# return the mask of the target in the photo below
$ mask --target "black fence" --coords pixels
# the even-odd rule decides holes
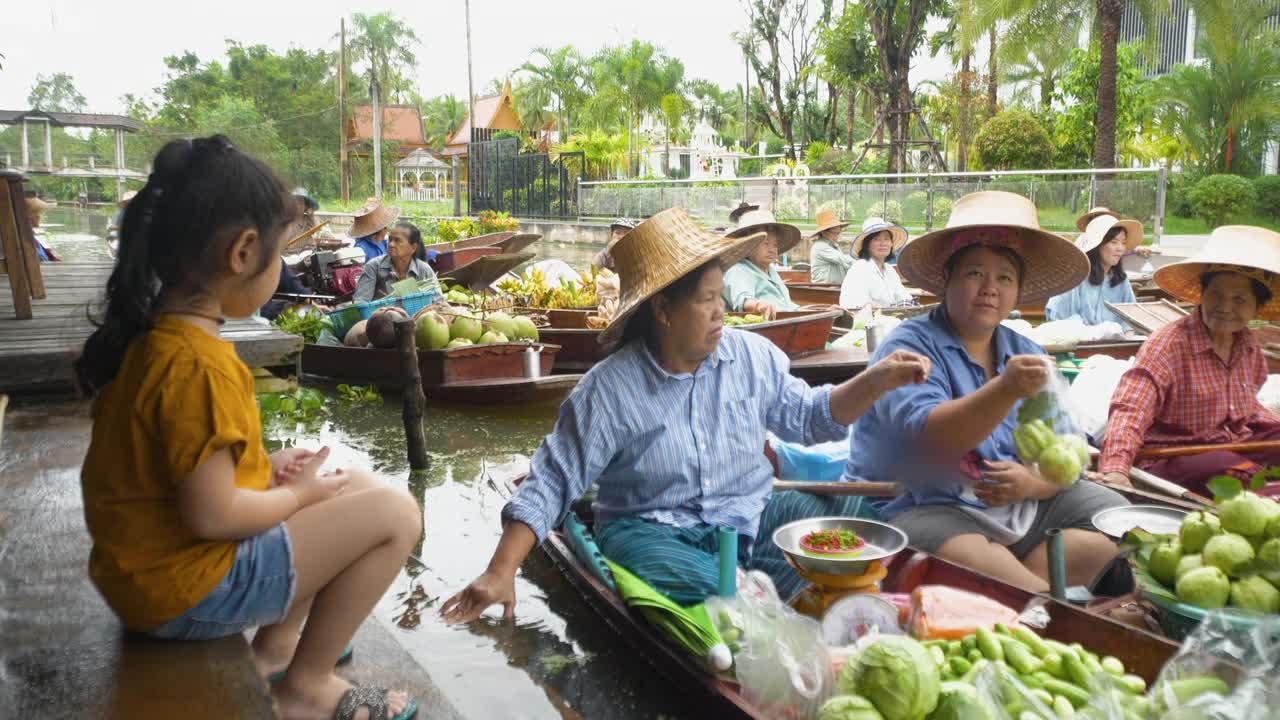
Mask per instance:
[[[579,181],[585,179],[585,160],[582,152],[559,153],[555,158],[545,153],[520,154],[520,141],[510,137],[470,143],[468,153],[468,212],[473,215],[486,210],[505,211],[514,216],[536,218],[576,218],[579,213]]]

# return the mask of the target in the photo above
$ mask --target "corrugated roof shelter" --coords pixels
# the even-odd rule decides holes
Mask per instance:
[[[522,129],[522,121],[516,110],[509,82],[504,85],[502,92],[496,95],[475,98],[475,127],[482,130],[509,130],[518,131]],[[471,140],[472,119],[469,114],[461,125],[450,137],[442,154],[446,157],[455,156],[465,157],[468,152],[468,145]]]

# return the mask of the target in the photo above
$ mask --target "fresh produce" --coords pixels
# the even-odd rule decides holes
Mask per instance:
[[[485,344],[504,343],[508,341],[507,337],[504,334],[491,331],[485,331],[480,337],[475,344],[483,345]]]
[[[1219,567],[1206,566],[1189,571],[1176,580],[1176,593],[1180,601],[1206,609],[1223,608],[1228,602],[1230,591],[1230,582],[1228,577]]]
[[[388,306],[375,311],[369,319],[366,328],[366,334],[370,343],[376,348],[394,348],[397,343],[394,324],[396,320],[408,317],[406,312],[398,306]]]
[[[941,683],[937,707],[928,717],[929,720],[995,720],[999,717],[991,702],[978,691],[972,684],[961,681],[946,681]]]
[[[1265,499],[1251,492],[1242,492],[1237,495],[1220,503],[1218,507],[1218,514],[1222,528],[1227,532],[1245,536],[1255,536],[1262,535],[1266,532],[1268,524],[1279,505],[1273,501]]]
[[[1255,552],[1253,546],[1245,537],[1232,533],[1226,533],[1213,536],[1205,545],[1202,554],[1205,565],[1216,567],[1229,576],[1235,576],[1254,559]]]
[[[532,320],[526,316],[518,316],[513,319],[513,332],[508,336],[515,340],[526,340],[536,342],[539,337],[538,331]]]
[[[446,345],[446,349],[470,346],[474,344],[472,341],[466,338],[455,338]]]
[[[939,669],[934,659],[920,642],[904,636],[885,636],[872,642],[855,658],[846,665],[837,684],[840,693],[860,695],[870,700],[886,720],[923,720],[937,706],[941,681]]]
[[[743,316],[733,315],[725,315],[723,322],[724,325],[730,327],[757,324],[765,322],[764,316],[753,314],[741,315]]]
[[[303,337],[306,344],[315,344],[318,340],[321,333],[330,327],[327,317],[317,311],[304,309],[288,308],[279,314],[272,323],[283,332]]]
[[[884,716],[876,709],[873,703],[865,698],[857,695],[836,695],[827,700],[818,711],[815,720],[884,720]]]
[[[1194,554],[1184,555],[1179,559],[1175,572],[1175,581],[1183,575],[1188,572],[1204,565],[1202,555],[1198,553]],[[1169,583],[1169,587],[1173,587],[1175,583]]]
[[[463,308],[455,308],[454,316],[449,325],[450,336],[451,340],[466,339],[472,344],[479,339],[483,332],[481,324],[470,312]]]
[[[1199,511],[1189,514],[1184,518],[1179,531],[1179,538],[1183,551],[1187,553],[1201,553],[1205,545],[1210,538],[1222,532],[1221,524],[1219,518],[1210,511]]]
[[[498,283],[497,287],[502,293],[512,296],[518,304],[534,308],[561,309],[577,309],[596,308],[599,303],[596,291],[596,284],[599,277],[607,271],[601,271],[593,267],[590,271],[581,272],[577,281],[565,281],[556,285],[548,283],[543,273],[537,269],[528,271],[527,276],[521,278],[509,277]]]
[[[1175,582],[1179,565],[1183,556],[1180,542],[1176,539],[1171,539],[1153,549],[1148,564],[1148,569],[1153,578],[1165,585],[1172,587]]]
[[[854,557],[860,553],[865,545],[865,541],[852,531],[843,529],[829,529],[810,532],[800,538],[799,544],[802,551],[808,555],[823,557]]]
[[[1019,426],[1015,428],[1013,435],[1018,454],[1024,462],[1037,464],[1041,475],[1057,485],[1069,486],[1078,480],[1079,476],[1090,461],[1088,447],[1083,437],[1071,432],[1057,433],[1052,425],[1054,416],[1061,413],[1055,406],[1054,395],[1046,390],[1023,402],[1018,411]]]
[[[515,337],[515,323],[513,318],[504,312],[498,311],[485,316],[482,322],[483,329],[487,331],[491,331],[509,338]]]
[[[1055,484],[1062,486],[1070,486],[1078,479],[1084,467],[1077,452],[1069,444],[1058,442],[1043,451],[1037,461],[1041,475]]]
[[[421,351],[444,349],[451,340],[449,323],[435,311],[428,311],[417,316],[415,336],[417,349]]]
[[[1265,572],[1275,572],[1280,571],[1280,538],[1271,538],[1261,544],[1256,555],[1258,565],[1259,569]]]
[[[343,342],[344,346],[363,348],[368,345],[368,338],[366,332],[367,320],[361,320],[353,325],[348,331]]]
[[[1260,576],[1254,575],[1237,580],[1231,584],[1229,600],[1230,605],[1243,609],[1255,611],[1266,614],[1274,614],[1280,612],[1280,591],[1267,580]]]
[[[1029,422],[1022,423],[1014,430],[1014,440],[1020,456],[1025,460],[1032,462],[1038,460],[1042,453],[1056,443],[1057,437],[1051,428],[1041,419],[1036,419]]]

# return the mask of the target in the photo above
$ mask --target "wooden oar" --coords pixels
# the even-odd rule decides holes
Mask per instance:
[[[301,241],[310,237],[329,224],[330,221],[326,220],[307,230],[290,240],[286,245],[284,249],[286,250]]]
[[[1209,507],[1213,505],[1212,501],[1183,487],[1136,467],[1131,467],[1129,474],[1135,487],[1141,487],[1158,494],[1186,501],[1200,506]]]
[[[1260,452],[1280,449],[1280,440],[1267,440],[1265,441],[1250,441],[1235,443],[1191,445],[1164,447],[1146,447],[1139,449],[1135,459],[1161,459],[1191,455],[1221,450],[1239,453],[1247,453]]]
[[[816,495],[833,496],[894,497],[900,495],[900,487],[897,483],[881,482],[817,482],[774,480],[773,487],[774,492],[793,491],[802,492]]]

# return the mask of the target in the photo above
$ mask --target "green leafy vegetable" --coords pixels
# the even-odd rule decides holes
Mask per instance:
[[[309,344],[315,344],[319,338],[321,332],[331,328],[326,315],[314,310],[306,310],[300,311],[294,308],[288,308],[273,321],[273,325],[283,332],[303,337],[305,342]]]
[[[318,390],[301,387],[292,392],[262,394],[257,397],[259,406],[261,423],[264,429],[275,424],[292,424],[317,422],[330,414],[324,394]]]
[[[354,386],[343,384],[339,384],[337,388],[341,398],[345,402],[353,404],[368,405],[378,405],[382,403],[382,398],[375,386]]]

